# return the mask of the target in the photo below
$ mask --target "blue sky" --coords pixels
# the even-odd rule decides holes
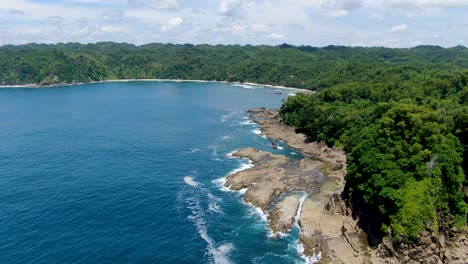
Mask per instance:
[[[253,44],[266,44],[275,45],[283,43],[302,45],[322,46],[330,45],[408,47],[424,44],[440,45],[447,47],[459,45],[468,46],[468,0],[272,0],[72,0],[0,0],[0,45],[6,44],[76,42],[86,43],[102,41],[111,41],[141,44],[156,42],[164,43]]]

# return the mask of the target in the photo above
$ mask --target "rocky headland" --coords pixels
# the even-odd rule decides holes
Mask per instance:
[[[468,263],[468,243],[466,230],[455,230],[445,235],[427,231],[421,233],[420,242],[414,244],[396,243],[385,239],[376,247],[369,246],[367,235],[359,226],[359,217],[350,206],[350,203],[341,198],[345,185],[346,165],[346,155],[343,151],[315,142],[308,142],[304,134],[296,133],[294,128],[283,124],[280,116],[276,111],[263,108],[255,108],[248,111],[252,120],[261,126],[261,133],[271,139],[284,141],[289,147],[299,150],[305,157],[299,160],[251,148],[241,149],[232,155],[236,157],[250,159],[255,167],[228,176],[225,186],[233,190],[246,189],[244,199],[267,214],[270,228],[275,236],[290,231],[297,222],[300,227],[300,239],[306,256],[313,256],[321,252],[321,263]]]

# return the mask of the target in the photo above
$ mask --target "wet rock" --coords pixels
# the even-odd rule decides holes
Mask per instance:
[[[268,217],[272,231],[275,236],[280,232],[285,233],[287,232],[294,226],[295,218],[299,205],[299,201],[301,197],[300,195],[292,195],[284,197],[280,202],[276,204],[269,214]]]
[[[268,110],[264,107],[256,107],[258,108],[253,108],[246,111],[249,113],[253,113],[264,112]]]

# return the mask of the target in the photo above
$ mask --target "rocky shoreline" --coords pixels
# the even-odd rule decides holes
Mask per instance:
[[[263,108],[249,109],[250,118],[261,126],[262,134],[272,139],[284,141],[291,147],[300,151],[305,157],[300,160],[291,159],[283,155],[276,155],[270,152],[262,151],[251,148],[241,149],[232,155],[236,157],[247,158],[253,162],[254,167],[234,174],[228,177],[225,185],[232,190],[246,189],[244,200],[268,214],[268,222],[274,236],[290,231],[297,221],[301,229],[300,240],[303,245],[305,255],[311,257],[321,252],[321,263],[380,263],[373,249],[368,246],[366,235],[362,230],[357,227],[357,221],[351,217],[351,211],[339,197],[344,187],[344,177],[346,173],[346,156],[344,152],[315,143],[308,143],[304,135],[295,133],[294,128],[282,124],[277,112]]]
[[[416,243],[406,244],[402,241],[393,242],[386,238],[375,248],[368,246],[367,234],[358,226],[359,217],[353,210],[350,203],[341,198],[345,186],[346,164],[346,155],[343,151],[314,142],[308,142],[304,135],[296,132],[294,128],[283,124],[280,116],[276,111],[263,108],[255,108],[248,111],[252,120],[261,126],[261,133],[270,139],[284,141],[288,146],[301,152],[305,157],[300,160],[293,160],[285,156],[249,148],[237,151],[233,156],[252,160],[254,167],[234,174],[228,177],[225,185],[232,190],[246,189],[244,200],[268,214],[269,225],[274,235],[288,232],[297,221],[301,229],[300,240],[303,245],[305,255],[310,257],[321,252],[321,263],[468,263],[468,234],[466,229],[454,229],[446,234],[431,231],[430,227],[423,232]]]

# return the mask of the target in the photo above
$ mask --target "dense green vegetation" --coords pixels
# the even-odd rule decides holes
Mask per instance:
[[[105,42],[85,45],[74,43],[52,45],[32,44],[20,46],[0,46],[0,84],[45,84],[81,82],[115,79],[160,78],[253,82],[305,88],[320,91],[315,94],[292,97],[285,102],[280,111],[286,123],[296,127],[310,138],[344,149],[349,155],[349,162],[346,191],[359,209],[368,213],[383,235],[387,234],[395,238],[401,234],[413,240],[428,223],[435,229],[444,229],[467,224],[467,198],[462,186],[467,186],[468,148],[468,49],[460,46],[446,49],[435,46],[420,46],[408,49],[370,48],[331,46],[320,48],[305,46],[298,47],[285,44],[278,46],[230,46],[151,44],[140,46]]]
[[[461,68],[468,68],[468,49],[460,46],[447,49],[435,46],[420,46],[408,49],[370,48],[354,48],[339,46],[329,46],[321,48],[306,46],[297,47],[285,44],[278,46],[245,46],[233,45],[229,46],[153,44],[138,46],[106,42],[94,44],[83,44],[73,43],[52,45],[32,44],[17,46],[8,45],[0,47],[0,84],[45,84],[96,81],[110,79],[162,78],[173,79],[190,79],[251,82],[282,85],[317,90],[345,83],[366,83],[378,80],[383,76],[395,78],[406,78],[409,71],[418,71],[426,69],[451,70]]]
[[[454,226],[464,226],[467,222],[467,197],[463,190],[463,186],[467,186],[468,120],[468,69],[450,70],[403,66],[390,67],[386,65],[382,65],[368,72],[381,72],[368,81],[339,84],[312,95],[299,95],[288,99],[283,105],[280,112],[285,122],[306,133],[309,138],[342,148],[348,153],[348,170],[346,191],[353,199],[355,205],[372,217],[370,224],[377,225],[381,236],[389,235],[396,239],[402,234],[407,240],[415,239],[429,223],[433,229],[446,230]]]

